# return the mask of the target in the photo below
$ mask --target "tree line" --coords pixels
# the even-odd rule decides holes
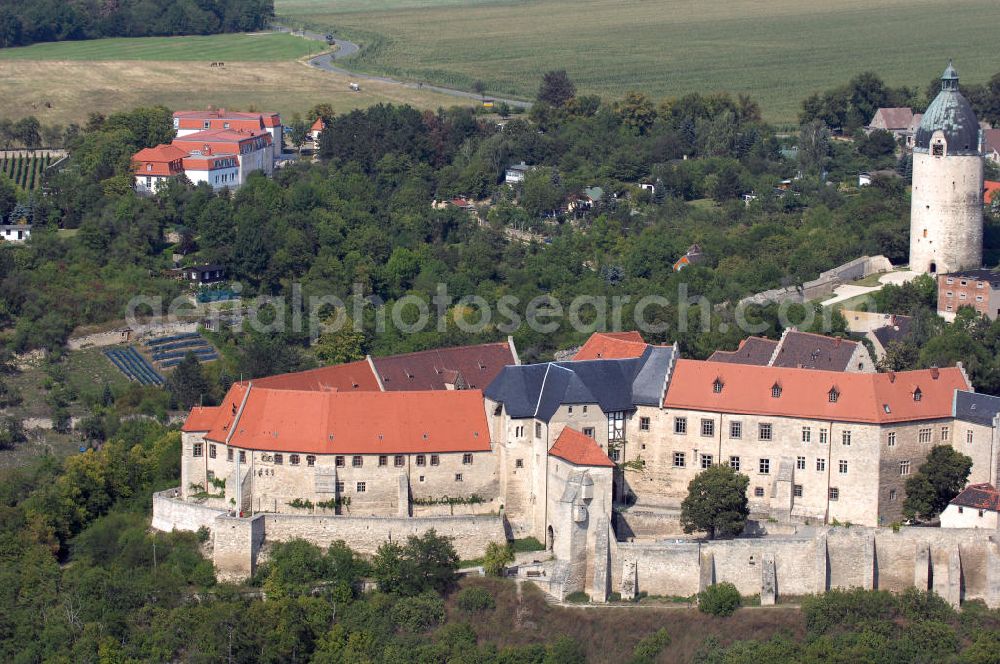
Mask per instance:
[[[0,5],[0,47],[25,46],[33,43],[118,37],[136,37],[243,32],[266,28],[273,17],[273,0],[120,0],[110,3],[93,0],[8,0]]]

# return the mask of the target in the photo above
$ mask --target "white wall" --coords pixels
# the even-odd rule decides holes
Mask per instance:
[[[948,506],[941,515],[941,528],[979,528],[996,530],[998,526],[998,513],[990,510],[979,510],[975,508],[958,506],[953,504]]]

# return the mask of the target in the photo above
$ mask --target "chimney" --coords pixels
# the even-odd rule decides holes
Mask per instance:
[[[939,377],[939,368],[935,366],[932,366],[930,370],[930,374],[933,380],[937,380]]]
[[[835,339],[835,348],[839,348],[841,344],[843,338],[837,337]]]
[[[896,378],[896,374],[895,371],[889,371],[888,374],[890,382],[890,383],[894,383]]]

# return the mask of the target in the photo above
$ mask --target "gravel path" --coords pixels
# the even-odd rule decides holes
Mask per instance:
[[[322,70],[347,76],[363,81],[376,81],[416,90],[425,90],[464,99],[478,100],[482,98],[478,93],[418,82],[402,81],[394,78],[361,73],[338,66],[334,62],[352,57],[361,50],[358,44],[342,39],[334,39],[336,50],[307,59],[309,65]],[[276,31],[285,32],[311,40],[326,42],[326,35],[307,30],[295,31],[283,26],[273,26]],[[531,108],[531,102],[490,96],[497,103],[505,103],[511,107],[526,109]]]

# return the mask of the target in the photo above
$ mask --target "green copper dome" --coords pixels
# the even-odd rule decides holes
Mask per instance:
[[[980,127],[974,111],[969,103],[959,90],[959,76],[950,62],[941,79],[942,83],[941,90],[925,112],[916,133],[914,151],[919,152],[929,152],[932,135],[938,131],[942,131],[947,143],[947,155],[980,155]]]

